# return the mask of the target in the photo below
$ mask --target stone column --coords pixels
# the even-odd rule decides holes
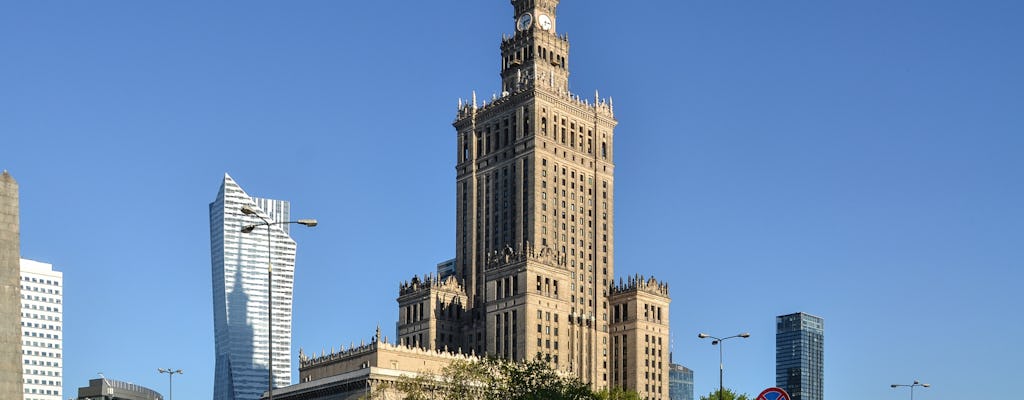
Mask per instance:
[[[5,169],[0,177],[0,399],[23,399],[23,378],[22,361],[20,299],[20,249],[18,184]]]

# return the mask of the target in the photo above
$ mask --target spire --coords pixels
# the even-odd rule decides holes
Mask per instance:
[[[378,322],[376,329],[375,340],[373,341],[377,342],[380,342],[381,336],[381,332],[380,323]]]
[[[4,169],[2,173],[2,175],[0,175],[0,181],[12,183],[16,183],[15,179],[13,177],[8,171],[8,170]]]

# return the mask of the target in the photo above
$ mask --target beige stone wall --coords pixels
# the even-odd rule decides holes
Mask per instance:
[[[20,315],[20,242],[19,219],[19,196],[17,182],[4,170],[0,178],[0,399],[20,399],[23,395],[22,361]]]
[[[617,125],[611,99],[578,97],[569,91],[569,40],[557,32],[556,1],[530,3],[514,1],[515,19],[526,13],[547,15],[553,24],[547,29],[525,29],[503,38],[501,45],[502,92],[490,98],[460,102],[456,120],[456,222],[455,275],[464,287],[467,300],[466,320],[462,322],[463,350],[510,359],[530,359],[539,353],[559,369],[570,371],[597,389],[609,388],[611,381],[609,294],[614,275],[614,131]],[[545,249],[556,254],[557,261],[492,267],[493,257],[526,248]],[[428,322],[413,322],[407,326],[399,322],[399,337],[431,335],[439,329]],[[648,330],[667,337],[667,319],[661,327],[631,326],[632,331]],[[643,382],[633,381],[631,386],[665,382],[647,371]],[[559,294],[551,294],[555,280],[559,285]],[[542,291],[535,289],[535,279],[541,279]],[[408,297],[410,303],[428,300]]]
[[[349,351],[324,355],[308,360],[299,360],[303,363],[299,370],[300,383],[304,383],[335,376],[372,367],[417,373],[425,372],[435,374],[439,374],[445,366],[456,360],[469,361],[477,360],[477,357],[458,355],[439,351],[420,349],[385,343],[372,343]]]
[[[434,277],[426,277],[414,290],[405,285],[402,293],[397,300],[399,308],[396,343],[407,346],[412,346],[435,350],[456,350],[464,347],[463,326],[466,311],[467,297],[461,286],[456,282],[455,278],[450,278],[443,282]]]
[[[669,308],[670,300],[667,296],[667,287],[665,293],[640,288],[633,289],[611,295],[612,321],[610,329],[613,365],[612,372],[612,385],[637,391],[641,398],[656,399],[668,399],[669,369],[670,365]]]

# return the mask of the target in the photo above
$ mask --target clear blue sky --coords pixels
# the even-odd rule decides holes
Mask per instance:
[[[700,331],[722,336],[749,330],[751,339],[726,343],[726,385],[751,394],[774,384],[774,316],[804,310],[826,320],[826,393],[829,399],[905,399],[909,394],[887,386],[919,379],[935,386],[917,392],[917,399],[1008,398],[1020,391],[1024,302],[1020,296],[1024,240],[1024,3],[1018,1],[872,0],[844,1],[653,1],[565,0],[560,8],[558,29],[571,35],[572,90],[583,96],[613,96],[620,125],[616,132],[616,274],[650,273],[671,283],[675,360],[694,369],[698,395],[717,388],[718,350],[695,336]],[[320,228],[293,230],[299,246],[295,293],[294,345],[315,352],[370,337],[379,322],[393,337],[398,283],[454,255],[454,117],[458,98],[498,91],[499,39],[514,28],[508,1],[380,1],[3,2],[0,9],[0,166],[11,171],[21,185],[22,255],[54,264],[65,276],[65,397],[99,373],[166,392],[167,380],[157,367],[182,368],[186,374],[175,378],[175,399],[211,399],[214,361],[207,206],[227,171],[252,195],[291,200],[293,216],[320,218]]]

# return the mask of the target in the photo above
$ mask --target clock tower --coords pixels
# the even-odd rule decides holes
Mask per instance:
[[[503,38],[501,47],[502,63],[501,75],[503,93],[515,91],[526,82],[554,91],[568,91],[568,55],[569,45],[568,38],[557,34],[555,12],[559,0],[513,0],[514,12],[514,34]]]
[[[513,360],[525,360],[540,356],[556,368],[574,373],[595,388],[608,388],[612,381],[609,307],[609,298],[614,270],[614,181],[613,140],[616,123],[610,99],[579,97],[569,91],[569,38],[557,32],[557,0],[513,0],[513,34],[504,36],[501,43],[501,90],[482,102],[476,95],[460,102],[454,126],[457,134],[456,165],[456,242],[455,275],[465,289],[467,305],[463,322],[462,345],[476,352]]]

